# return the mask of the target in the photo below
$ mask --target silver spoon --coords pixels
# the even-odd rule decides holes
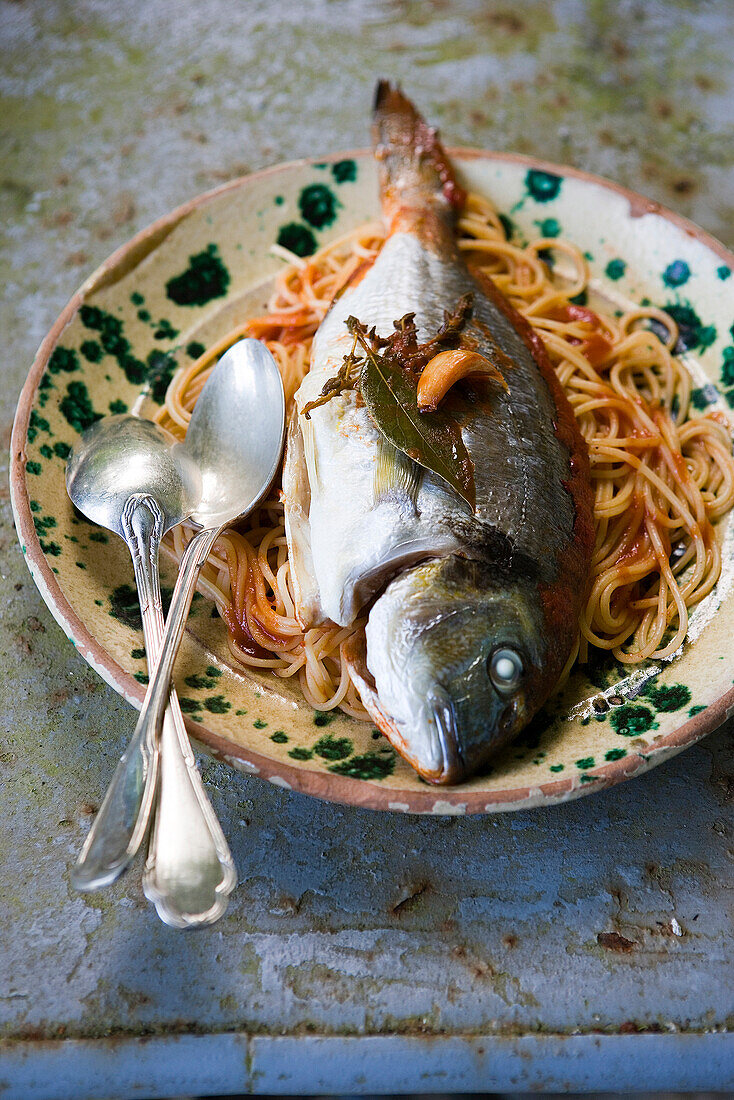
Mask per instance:
[[[189,516],[201,496],[201,475],[194,460],[171,441],[154,423],[132,416],[112,416],[99,421],[84,433],[69,459],[66,470],[67,490],[72,501],[86,517],[123,537],[131,553],[139,598],[147,656],[151,668],[163,637],[164,624],[158,573],[158,553],[162,534]],[[158,760],[158,740],[140,731],[130,742],[117,767],[98,814],[70,876],[73,884],[79,890],[95,890],[109,884],[125,870],[141,843],[155,789]],[[185,737],[185,727],[177,700],[173,694],[163,727],[175,737],[178,730]]]
[[[267,490],[279,464],[284,432],[284,397],[277,364],[259,341],[240,341],[220,360],[197,401],[185,442],[168,449],[187,468],[194,468],[200,480],[197,511],[188,506],[186,514],[206,525],[217,521],[217,527],[194,538],[195,550],[204,534],[206,545],[194,569],[181,618],[178,646],[199,568],[224,524],[251,510]],[[180,928],[214,922],[224,911],[237,877],[221,831],[201,785],[183,724],[175,731],[180,753],[164,721],[161,742],[161,775],[159,801],[145,879],[146,891],[164,920]],[[148,766],[143,777],[139,749],[123,756],[75,870],[75,883],[88,890],[116,879],[131,861],[144,835],[151,809],[154,774]],[[139,720],[131,745],[155,747],[167,689],[153,724]],[[242,429],[249,418],[250,432]],[[194,784],[185,780],[189,771]]]
[[[223,527],[248,514],[266,494],[279,468],[285,433],[285,403],[281,377],[276,361],[260,341],[244,338],[226,352],[207,381],[198,398],[182,449],[196,464],[202,476],[202,497],[189,518],[200,527],[185,550],[173,596],[160,652],[139,718],[135,738],[154,741],[164,713],[174,661],[182,638],[198,574]],[[176,758],[162,753],[159,795],[143,880],[144,891],[165,922],[181,929],[204,922],[198,916],[201,893],[207,894],[206,876],[202,877],[199,854],[178,795]],[[221,914],[213,912],[207,923]]]

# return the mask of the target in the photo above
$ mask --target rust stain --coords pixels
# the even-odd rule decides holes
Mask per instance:
[[[602,932],[597,934],[597,943],[604,948],[621,953],[631,953],[637,945],[637,943],[626,938],[617,932]]]
[[[672,188],[675,193],[683,195],[691,194],[696,188],[695,181],[688,178],[680,178],[672,183]]]
[[[499,11],[486,14],[485,19],[488,24],[493,27],[507,32],[513,35],[519,35],[525,32],[526,28],[522,19],[515,12],[507,11]]]
[[[112,220],[115,226],[118,227],[125,225],[133,219],[136,213],[136,206],[132,195],[128,192],[122,192],[118,197],[112,212]]]
[[[72,211],[68,209],[63,209],[43,219],[44,227],[49,229],[58,228],[63,228],[69,225],[74,219],[74,215]]]
[[[64,267],[75,267],[84,265],[89,262],[89,256],[84,250],[78,250],[68,255],[64,262]]]
[[[486,977],[492,978],[496,977],[497,972],[493,966],[488,962],[478,959],[474,955],[469,953],[464,945],[458,945],[451,949],[451,955],[455,958],[466,963],[467,968],[474,978],[479,979]]]

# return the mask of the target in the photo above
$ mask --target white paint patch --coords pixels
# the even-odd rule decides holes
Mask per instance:
[[[466,803],[460,803],[454,804],[447,801],[439,801],[434,802],[431,813],[437,814],[462,815],[466,813]]]
[[[291,785],[283,778],[279,776],[273,776],[269,778],[269,782],[273,785],[289,790],[292,789]]]
[[[393,811],[404,812],[402,813],[409,812],[409,806],[407,803],[397,802],[389,802],[388,805],[388,809]]]
[[[227,755],[224,759],[232,766],[237,769],[253,774],[258,774],[260,769],[255,765],[244,759],[234,757]]]

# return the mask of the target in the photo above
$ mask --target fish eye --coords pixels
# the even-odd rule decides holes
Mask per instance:
[[[510,694],[516,689],[520,682],[524,670],[521,656],[516,650],[508,647],[502,647],[495,650],[491,655],[488,662],[488,673],[494,686],[500,694]]]

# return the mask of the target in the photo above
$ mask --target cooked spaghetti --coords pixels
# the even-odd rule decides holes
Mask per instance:
[[[575,304],[589,292],[587,265],[578,248],[560,239],[539,239],[523,247],[508,240],[499,216],[485,199],[470,194],[459,223],[459,245],[470,263],[482,268],[542,338],[589,447],[595,502],[596,539],[589,596],[580,621],[578,659],[587,661],[590,647],[610,651],[625,664],[669,656],[679,648],[688,629],[688,611],[711,591],[721,571],[720,549],[711,524],[734,504],[734,465],[729,424],[720,414],[689,417],[691,375],[672,352],[678,338],[674,320],[654,307],[633,309],[619,316],[602,307]],[[304,631],[296,619],[281,502],[270,498],[243,524],[221,535],[201,575],[199,590],[215,602],[227,625],[231,651],[237,662],[285,677],[298,676],[304,697],[316,710],[339,708],[356,717],[368,717],[340,655],[346,640],[365,625],[363,618],[347,629],[328,624]],[[359,267],[374,260],[385,238],[382,223],[369,223],[304,260],[278,249],[289,264],[277,278],[264,316],[246,320],[174,377],[156,421],[181,438],[200,390],[221,353],[243,335],[263,339],[281,368],[288,408],[308,368],[312,338],[334,297]],[[173,533],[173,552],[179,559],[190,533],[184,524]]]

